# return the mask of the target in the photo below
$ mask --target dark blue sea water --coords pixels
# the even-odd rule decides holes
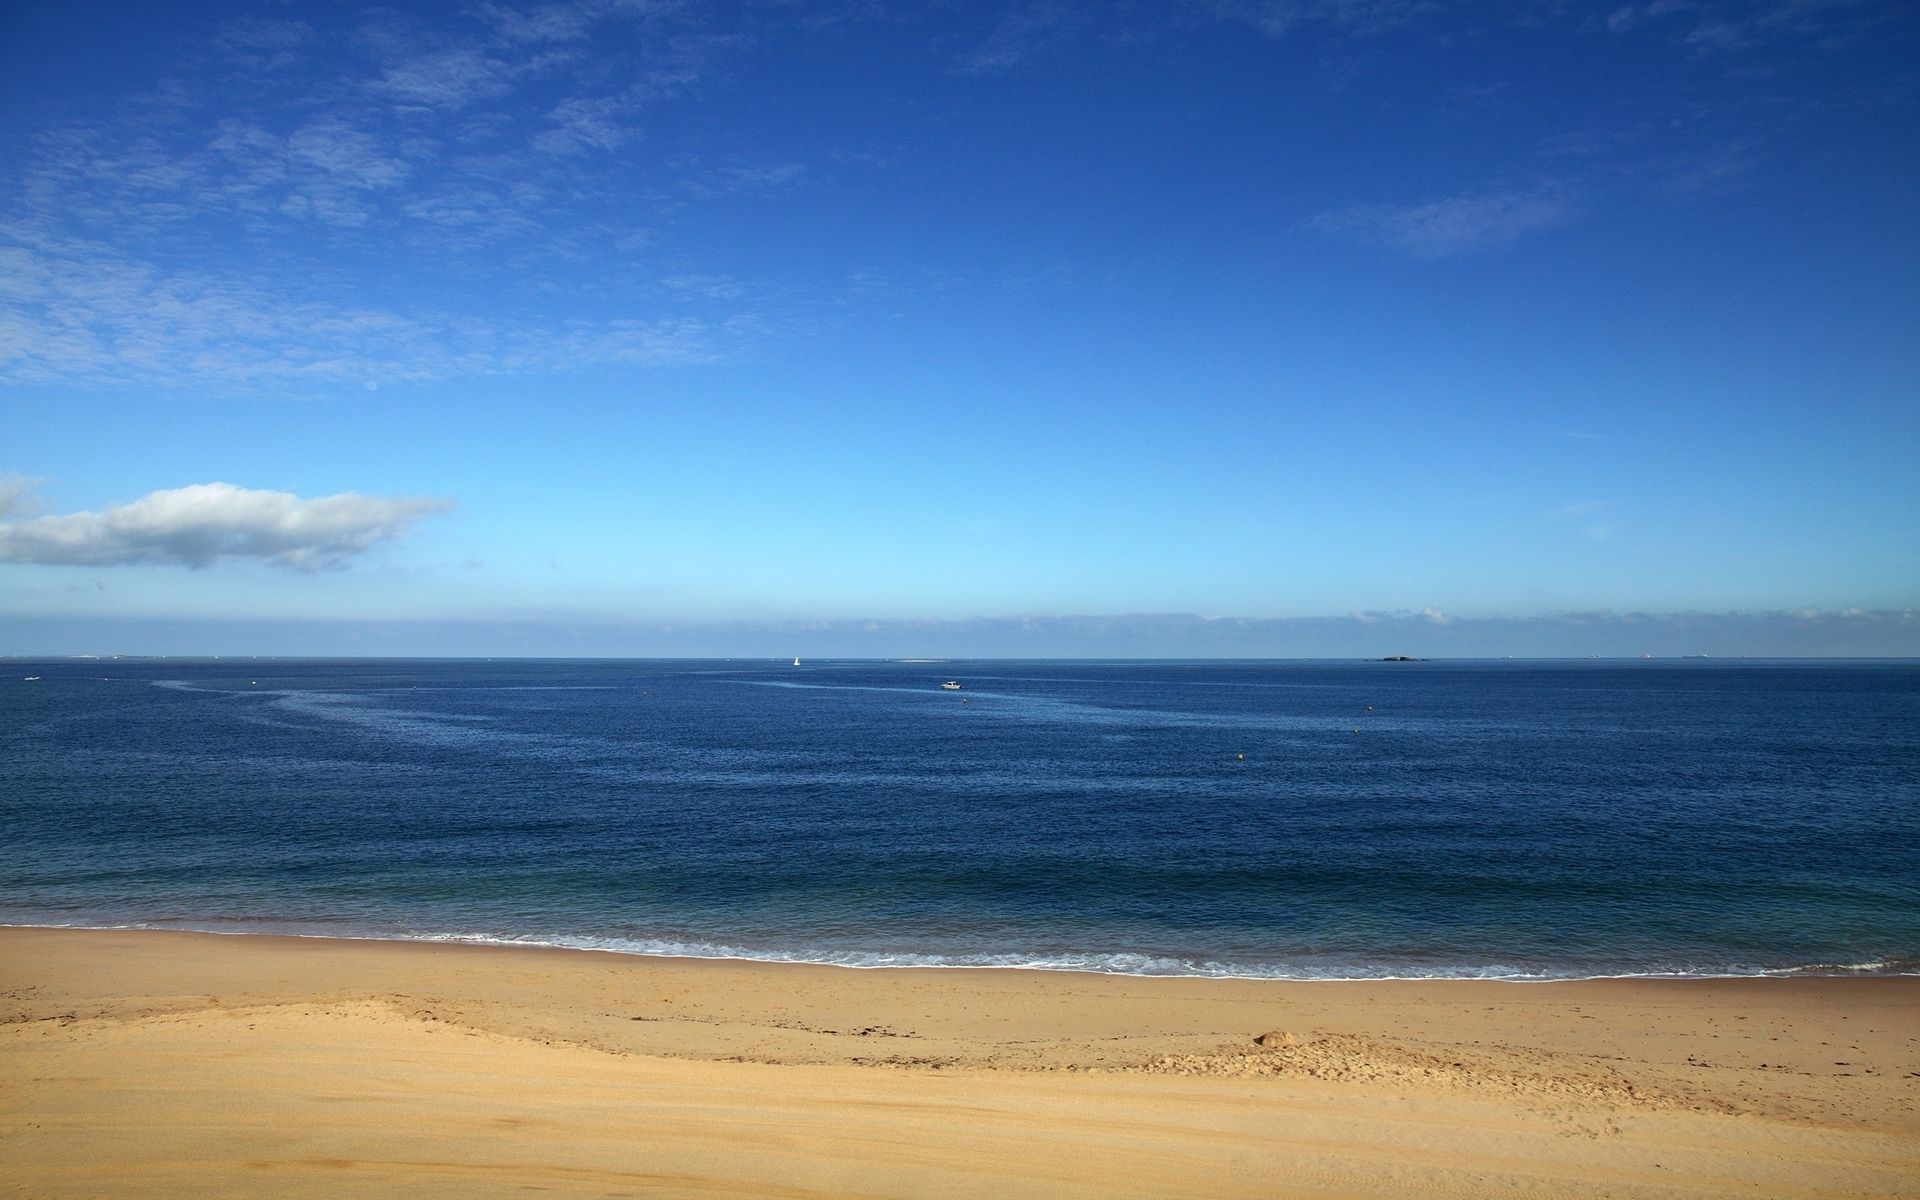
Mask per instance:
[[[1149,973],[1338,977],[1920,971],[1920,664],[1795,662],[909,663],[13,660],[0,684],[0,922],[526,941],[647,952],[885,964],[1022,965]]]

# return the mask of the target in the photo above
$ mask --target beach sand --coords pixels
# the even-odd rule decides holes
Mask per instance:
[[[1757,1197],[1920,1196],[1920,978],[1315,983],[1139,978],[1007,970],[864,970],[462,945],[0,928],[0,1195],[60,1196],[1339,1197]]]

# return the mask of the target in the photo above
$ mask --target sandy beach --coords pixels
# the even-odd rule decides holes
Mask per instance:
[[[202,934],[0,929],[5,1022],[0,1071],[0,1177],[14,1196],[489,1195],[886,1196],[1920,1196],[1920,978],[1628,980],[1541,984],[1466,982],[1285,983],[982,970],[877,970],[633,957],[559,950]]]

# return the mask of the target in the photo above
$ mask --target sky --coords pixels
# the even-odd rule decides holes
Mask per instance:
[[[921,2],[825,0],[156,4],[13,0],[0,8],[0,653],[1194,656],[1920,654],[1920,10],[1872,0]]]

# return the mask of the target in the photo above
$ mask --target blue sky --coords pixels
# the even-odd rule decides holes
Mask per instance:
[[[1861,0],[1662,0],[1630,4],[1329,0],[969,4],[557,0],[553,4],[160,6],[14,0],[0,26],[0,653],[1101,653],[1765,653],[1920,654],[1920,20],[1910,6]]]

